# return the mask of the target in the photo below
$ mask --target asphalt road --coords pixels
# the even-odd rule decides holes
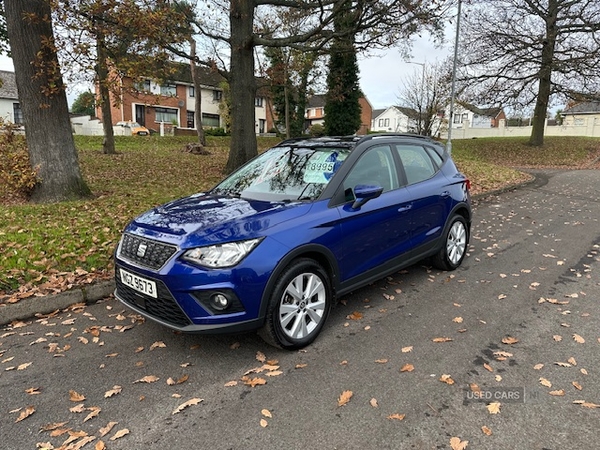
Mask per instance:
[[[468,442],[467,449],[596,449],[600,415],[600,171],[541,172],[536,184],[476,202],[472,245],[464,265],[455,272],[438,272],[420,264],[343,298],[316,343],[301,352],[287,352],[271,348],[254,335],[208,337],[175,334],[155,324],[139,320],[113,298],[0,330],[0,449],[58,448],[70,439],[73,448],[130,449],[449,449]]]

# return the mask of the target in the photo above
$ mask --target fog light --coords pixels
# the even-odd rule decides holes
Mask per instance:
[[[221,293],[217,293],[212,295],[211,295],[210,299],[211,305],[214,308],[219,311],[223,311],[229,307],[230,302],[228,297]]]

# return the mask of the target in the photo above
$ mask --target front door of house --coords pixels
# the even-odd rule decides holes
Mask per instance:
[[[136,122],[140,124],[141,126],[145,126],[145,109],[144,105],[135,105],[135,118]]]

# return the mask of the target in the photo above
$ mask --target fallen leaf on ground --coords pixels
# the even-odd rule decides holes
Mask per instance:
[[[266,428],[268,426],[268,422],[264,419],[261,418],[260,422],[260,426],[263,428]]]
[[[269,418],[272,418],[272,413],[267,409],[262,409],[261,412],[262,415]]]
[[[73,390],[70,390],[69,393],[69,397],[70,401],[75,402],[81,402],[85,400],[86,398],[85,396],[80,394]]]
[[[401,421],[405,418],[406,415],[404,414],[395,413],[390,415],[387,418],[389,419]]]
[[[400,370],[400,372],[412,372],[414,370],[414,366],[411,364],[406,363]]]
[[[126,429],[122,429],[115,433],[110,439],[112,441],[114,441],[121,438],[126,435],[129,434],[130,431],[129,430],[125,428]]]
[[[578,382],[574,381],[573,380],[572,384],[577,390],[581,391],[583,389],[581,385]]]
[[[511,345],[516,343],[520,341],[516,338],[509,336],[506,337],[502,339],[502,341],[504,344]]]
[[[497,402],[493,402],[486,406],[489,413],[492,414],[498,414],[500,411],[501,403]]]
[[[378,406],[378,401],[374,398],[372,398],[369,403],[370,403],[370,404],[373,408],[377,408],[379,405]]]
[[[452,450],[465,450],[468,445],[468,441],[463,441],[458,437],[452,437],[450,440],[450,445]]]
[[[485,435],[490,436],[493,434],[491,429],[485,425],[480,428]]]
[[[156,341],[151,345],[150,350],[154,350],[156,348],[166,348],[166,344],[162,341]]]
[[[170,377],[167,379],[166,383],[171,386],[181,384],[188,380],[189,376],[190,375],[185,374],[177,380],[174,380],[174,379]]]
[[[134,381],[133,383],[153,383],[159,380],[160,378],[156,376],[152,375],[150,375]]]
[[[198,404],[203,401],[203,399],[197,398],[193,398],[183,403],[176,408],[172,413],[173,415],[178,413],[190,406]]]
[[[260,385],[264,385],[267,383],[265,379],[259,377],[251,378],[250,378],[246,376],[242,378],[242,382],[243,380],[244,384],[253,387]]]
[[[556,390],[548,392],[549,395],[556,396],[563,396],[565,395],[565,391],[561,389],[562,390]]]
[[[439,381],[443,382],[449,385],[453,385],[455,382],[451,377],[450,375],[446,374],[442,374],[440,378],[439,377]]]
[[[363,318],[363,314],[360,312],[354,311],[356,312],[354,312],[346,317],[349,320],[359,320]]]
[[[552,388],[552,383],[547,379],[543,377],[542,376],[539,380],[540,384],[542,384],[542,385],[550,388],[551,386]]]
[[[15,423],[17,423],[31,416],[36,411],[34,406],[28,406],[24,409],[23,409],[18,417],[15,421]]]
[[[345,405],[349,402],[353,395],[353,392],[351,391],[344,391],[340,396],[338,399],[338,407],[344,406]]]
[[[116,385],[110,390],[105,392],[104,396],[105,398],[109,398],[122,392],[122,387],[117,385]]]
[[[535,371],[536,370],[541,370],[544,366],[544,364],[540,363],[537,364],[533,367]]]
[[[581,336],[577,334],[573,334],[573,339],[578,343],[585,343],[585,339]]]
[[[401,350],[402,353],[407,353],[412,351],[413,350],[413,346],[405,346],[407,347],[403,347]]]
[[[100,437],[103,437],[109,433],[118,422],[115,422],[111,421],[104,427],[100,428],[99,433],[100,433]]]
[[[98,416],[102,408],[96,407],[93,408],[89,408],[91,409],[91,412],[84,418],[83,422],[86,422],[92,419],[93,418]]]
[[[453,341],[453,339],[448,337],[440,337],[432,339],[433,342],[437,343],[441,343]]]

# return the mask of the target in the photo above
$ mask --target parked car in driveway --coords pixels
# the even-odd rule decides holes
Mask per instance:
[[[465,257],[471,228],[470,182],[457,168],[443,146],[431,139],[414,135],[386,134],[361,137],[333,137],[287,140],[266,151],[233,173],[209,191],[173,201],[144,213],[127,225],[116,251],[116,297],[139,314],[173,329],[185,332],[220,333],[256,330],[268,342],[281,348],[298,349],[310,344],[322,330],[330,309],[336,298],[426,258],[443,271],[457,269]]]
[[[150,134],[150,131],[145,127],[136,122],[130,121],[120,121],[114,126],[130,129],[132,135],[136,136],[145,136]]]

